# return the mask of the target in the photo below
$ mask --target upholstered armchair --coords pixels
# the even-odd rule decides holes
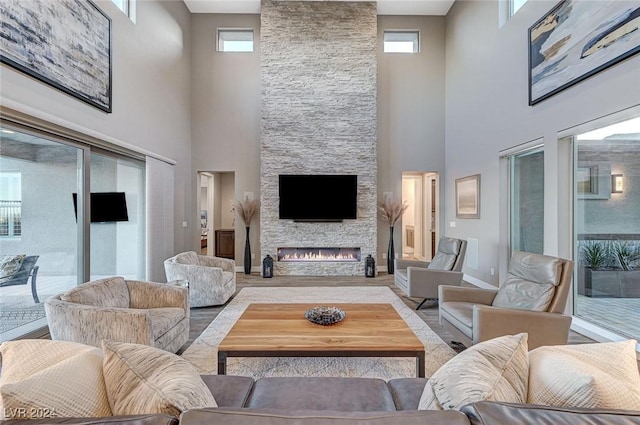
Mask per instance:
[[[572,276],[573,261],[548,256],[515,251],[511,258],[507,278],[497,291],[477,288],[440,286],[439,291],[439,322],[453,335],[454,339],[468,346],[499,336],[527,332],[529,350],[544,345],[563,345],[567,343],[571,321],[571,317],[563,314],[566,304]]]
[[[52,340],[63,340],[101,347],[101,340],[110,340],[148,345],[172,352],[178,351],[188,340],[190,311],[187,288],[158,283],[128,280],[118,276],[89,282],[50,298],[45,303],[45,310]]]
[[[230,259],[200,255],[193,251],[188,251],[167,259],[164,264],[167,281],[180,280],[187,280],[189,284],[189,294],[191,307],[218,305],[225,304],[235,292],[236,288],[235,262]]]
[[[438,244],[438,249],[431,262],[408,260],[395,260],[395,268],[394,281],[397,286],[403,290],[408,297],[414,297],[423,298],[422,302],[417,306],[416,311],[428,300],[438,300],[438,285],[460,286],[463,278],[462,268],[466,251],[467,241],[453,238],[442,237]]]

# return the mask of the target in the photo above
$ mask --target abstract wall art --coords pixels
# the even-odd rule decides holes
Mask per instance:
[[[0,62],[12,67],[106,112],[111,112],[112,107],[111,90],[112,71],[111,62],[111,19],[90,0],[33,0],[29,1],[17,0],[2,0],[0,4]]]
[[[537,22],[529,28],[529,105],[533,105],[639,52],[640,48],[640,5],[638,1],[624,0],[593,1],[585,0],[563,0]]]

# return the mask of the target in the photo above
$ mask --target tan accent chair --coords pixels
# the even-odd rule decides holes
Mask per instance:
[[[507,278],[498,290],[491,290],[476,288],[440,286],[439,291],[439,322],[453,335],[454,340],[468,346],[500,336],[527,332],[529,350],[546,345],[563,345],[567,343],[571,321],[571,317],[563,314],[566,305],[572,277],[573,261],[549,256],[515,251],[512,256]]]
[[[395,260],[394,282],[409,297],[423,298],[422,302],[416,307],[417,311],[428,300],[438,300],[438,285],[460,286],[463,278],[462,268],[466,251],[467,241],[453,238],[441,237],[438,246],[438,250],[431,262],[408,260]]]
[[[235,261],[230,259],[201,255],[193,251],[181,253],[164,261],[165,273],[168,281],[179,280],[187,280],[189,284],[190,307],[199,307],[225,304],[235,292],[236,284]]]
[[[63,340],[101,347],[101,340],[107,340],[148,345],[172,352],[178,351],[188,340],[190,314],[188,292],[188,288],[151,282],[126,280],[120,276],[88,282],[45,301],[45,310],[52,340]]]

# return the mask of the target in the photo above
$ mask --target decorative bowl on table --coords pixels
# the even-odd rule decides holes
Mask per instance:
[[[306,319],[313,323],[321,325],[332,325],[337,323],[341,321],[345,318],[346,314],[341,308],[337,307],[317,306],[319,307],[312,308],[306,311],[304,315]]]

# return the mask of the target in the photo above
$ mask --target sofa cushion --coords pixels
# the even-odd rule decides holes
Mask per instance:
[[[400,378],[389,380],[387,384],[393,397],[396,408],[396,410],[414,410],[418,408],[419,402],[428,378]]]
[[[629,409],[640,410],[640,378],[636,356],[636,342],[632,340],[619,342],[587,344],[564,346],[544,346],[531,351],[529,356],[530,360],[528,403],[567,407],[618,409]]]
[[[492,306],[499,307],[539,311],[546,311],[548,308],[554,296],[556,287],[552,284],[543,284],[527,281],[510,274],[501,286],[493,301]]]
[[[214,424],[239,425],[355,425],[470,425],[465,415],[459,412],[428,411],[374,412],[346,412],[331,410],[313,411],[305,410],[299,411],[287,409],[258,409],[254,410],[240,409],[193,409],[182,414],[180,418],[180,425],[205,425]]]
[[[458,239],[442,237],[439,241],[436,254],[427,267],[428,269],[443,270],[452,270],[452,269],[459,254],[461,245],[461,241]]]
[[[254,383],[253,379],[249,377],[226,375],[201,375],[202,380],[209,389],[214,397],[219,407],[226,407],[239,408],[244,407],[246,403]]]
[[[430,269],[450,271],[453,267],[457,256],[453,254],[445,254],[439,251],[438,251],[426,268]]]
[[[103,372],[110,404],[114,415],[128,415],[162,413],[177,416],[183,411],[193,408],[217,406],[214,398],[192,365],[177,355],[150,346],[109,341],[103,341],[102,345],[104,354]]]
[[[551,284],[557,286],[560,282],[563,260],[555,257],[537,255],[518,251],[514,251],[509,266],[508,274],[518,277],[525,280],[535,282],[541,284]]]
[[[457,256],[460,252],[461,240],[453,238],[442,237],[439,241],[437,251],[441,252],[445,254],[449,254]]]
[[[59,298],[63,301],[99,307],[124,308],[129,308],[130,302],[129,292],[123,277],[113,277],[93,281],[85,283],[61,294]]]
[[[10,419],[2,421],[2,425],[54,425],[58,424],[63,425],[178,425],[179,422],[177,418],[168,415],[160,414],[152,414],[150,415],[138,415],[114,416],[95,418],[61,418],[33,419],[26,423],[21,419]]]
[[[555,295],[555,288],[560,282],[563,260],[554,257],[535,255],[525,252],[515,251],[509,264],[508,277],[501,286],[493,302],[492,306],[539,311],[546,311]]]
[[[181,308],[172,308],[169,307],[165,308],[156,308],[148,310],[151,317],[152,331],[153,339],[156,340],[166,333],[185,317],[185,310]]]
[[[528,374],[528,358],[527,333],[515,334],[496,338],[471,346],[446,363],[433,374],[426,384],[419,405],[419,409],[438,410],[459,409],[468,403],[486,400],[522,403],[526,402]]]
[[[20,270],[25,259],[26,255],[5,255],[0,257],[0,284],[9,280]]]
[[[545,406],[492,402],[478,402],[463,407],[462,412],[466,414],[472,425],[503,425],[507,424],[530,425],[574,425],[578,424],[591,425],[640,425],[640,411],[569,408],[561,408]]]
[[[473,303],[463,302],[449,301],[441,304],[440,306],[440,310],[442,317],[454,325],[469,338],[473,338]]]
[[[379,379],[367,378],[293,377],[269,377],[258,379],[255,383],[246,407],[257,409],[266,408],[300,410],[326,410],[349,411],[395,411],[395,404],[385,381]]]
[[[197,254],[193,251],[187,251],[189,252],[185,252],[181,253],[174,257],[176,262],[180,264],[195,265],[199,265],[199,262]]]
[[[5,416],[13,416],[17,419],[60,417],[98,417],[111,415],[106,389],[102,373],[102,353],[98,348],[71,342],[46,340],[42,339],[34,340],[25,339],[7,342],[0,345],[0,355],[2,359],[2,373],[0,377],[0,397],[3,405]]]

